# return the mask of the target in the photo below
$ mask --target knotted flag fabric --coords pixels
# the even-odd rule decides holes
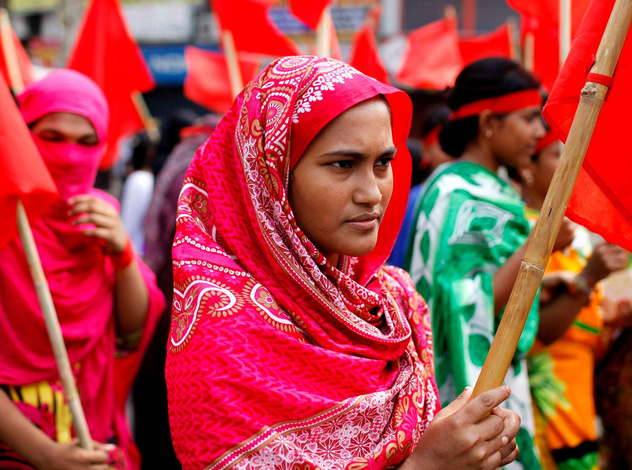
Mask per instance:
[[[18,234],[16,209],[18,200],[21,200],[31,223],[44,213],[47,209],[59,196],[54,182],[39,154],[28,129],[11,95],[7,84],[0,75],[0,216],[3,228],[0,232],[0,247],[4,246]]]
[[[614,4],[614,0],[600,0],[591,4],[573,42],[570,53],[562,69],[544,109],[544,117],[554,130],[565,140],[572,124],[579,102],[581,91],[587,80],[611,86],[603,105],[580,173],[572,194],[567,213],[570,218],[601,235],[608,241],[632,251],[632,193],[629,189],[632,170],[632,149],[624,140],[629,132],[629,108],[632,103],[632,88],[628,85],[632,79],[632,43],[628,35],[611,81],[603,76],[587,76],[591,66]]]
[[[143,119],[134,103],[132,95],[138,92],[143,93],[151,90],[155,87],[155,83],[139,48],[128,28],[118,0],[92,0],[85,13],[78,37],[68,60],[68,68],[79,71],[94,80],[102,89],[108,101],[110,109],[110,116],[106,151],[101,164],[101,169],[108,169],[115,163],[118,156],[118,142],[121,137],[137,132],[145,128]]]

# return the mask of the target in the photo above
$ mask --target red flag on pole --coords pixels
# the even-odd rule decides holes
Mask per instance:
[[[0,218],[3,222],[0,232],[0,248],[5,245],[18,234],[16,207],[19,198],[22,202],[30,221],[34,221],[46,211],[49,205],[59,198],[55,184],[39,154],[33,142],[29,131],[9,91],[8,85],[0,75]]]
[[[187,73],[184,84],[184,93],[187,98],[215,112],[223,114],[230,108],[234,99],[229,79],[229,74],[225,57],[223,53],[206,51],[189,45],[185,50],[185,57],[187,68]],[[242,79],[247,83],[256,75],[260,66],[260,61],[240,53],[239,62]]]
[[[534,16],[543,21],[555,25],[559,25],[559,16],[560,11],[559,0],[507,0],[507,3],[513,8],[522,14]],[[571,30],[573,35],[577,30],[588,7],[590,0],[571,0],[571,17],[572,15]]]
[[[121,137],[137,132],[146,127],[132,98],[134,92],[147,92],[155,87],[154,81],[137,44],[128,29],[118,0],[92,0],[86,11],[80,31],[68,62],[68,68],[79,71],[94,80],[102,88],[110,107],[110,117],[106,152],[101,164],[101,169],[111,168],[118,156],[118,142]]]
[[[20,73],[25,86],[33,82],[33,77],[34,73],[32,64],[21,42],[11,27],[10,29],[10,34],[13,42],[12,46],[16,56]],[[0,48],[0,73],[7,84],[11,82],[9,75],[5,53],[6,49],[3,44]],[[3,35],[0,35],[0,41],[3,41]]]
[[[503,57],[513,59],[512,35],[511,28],[506,23],[490,33],[466,39],[459,39],[459,47],[463,61],[463,65],[467,65],[477,60],[489,57]]]
[[[560,67],[559,34],[558,27],[532,16],[526,15],[522,15],[521,20],[521,40],[526,51],[527,43],[527,37],[531,37],[532,47],[533,67],[531,71],[535,77],[539,80],[544,88],[550,92],[558,76]]]
[[[274,0],[211,0],[211,7],[218,19],[221,29],[230,31],[234,40],[236,51],[241,52],[247,52],[264,54],[274,56],[284,56],[301,54],[299,47],[282,33],[271,20],[268,11]]]
[[[420,88],[426,88],[443,89],[447,86],[453,85],[456,77],[464,65],[459,49],[458,36],[455,21],[449,18],[443,19],[426,25],[411,32],[408,38],[408,42],[397,77],[402,84]]]
[[[567,213],[569,217],[593,231],[600,234],[608,241],[632,250],[632,193],[629,189],[632,170],[632,148],[624,141],[629,132],[629,108],[632,101],[632,88],[628,85],[632,79],[632,42],[628,35],[617,65],[606,100],[603,104],[582,168],[572,194]],[[609,81],[598,75],[587,77],[614,4],[614,0],[601,0],[592,3],[573,42],[570,53],[562,69],[544,109],[544,115],[548,123],[565,139],[573,121],[580,97],[580,93],[587,80],[608,85]]]
[[[366,23],[361,30],[356,35],[349,64],[361,72],[376,79],[377,80],[387,84],[391,84],[389,76],[379,55],[372,25]]]
[[[323,12],[334,0],[289,0],[289,9],[291,13],[309,27],[315,30],[320,22]]]

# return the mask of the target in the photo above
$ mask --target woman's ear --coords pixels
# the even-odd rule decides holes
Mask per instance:
[[[491,138],[496,130],[495,119],[493,114],[491,110],[485,110],[478,114],[478,124],[479,134],[481,134],[487,138]]]

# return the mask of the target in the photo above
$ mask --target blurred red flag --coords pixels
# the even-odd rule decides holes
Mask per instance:
[[[184,94],[188,99],[213,111],[222,114],[228,111],[234,100],[230,84],[226,59],[223,53],[206,51],[189,45],[185,50],[185,58],[187,66],[187,73],[184,85]],[[260,67],[259,60],[240,54],[239,62],[243,82],[247,83],[254,78]]]
[[[268,10],[275,0],[210,0],[211,7],[218,19],[221,29],[230,31],[233,37],[235,47],[238,52],[246,52],[257,53],[275,56],[284,56],[301,54],[299,47],[282,33],[274,24],[269,17]]]
[[[459,47],[463,61],[463,65],[467,65],[477,60],[489,57],[503,57],[513,59],[513,53],[511,29],[506,23],[490,33],[466,39],[459,39]]]
[[[138,46],[128,29],[118,0],[92,0],[86,11],[80,31],[66,67],[79,71],[94,80],[102,88],[110,107],[110,116],[106,151],[101,164],[101,169],[108,169],[113,165],[118,157],[118,141],[122,137],[142,130],[146,127],[131,97],[134,92],[148,92],[156,86]]]
[[[27,85],[33,82],[33,69],[31,61],[23,47],[21,42],[13,30],[9,25],[11,37],[14,43],[8,47],[12,47],[15,51],[19,69],[24,85]],[[10,84],[10,80],[8,72],[7,59],[5,56],[5,47],[1,43],[3,39],[3,35],[0,35],[0,60],[0,73],[6,83]]]
[[[376,79],[377,80],[390,85],[390,79],[379,54],[372,26],[367,23],[356,35],[349,64],[361,72]]]
[[[459,48],[457,31],[455,23],[452,19],[444,18],[444,19],[431,23],[415,30],[409,34],[407,46],[403,56],[402,63],[396,77],[402,84],[419,88],[443,89],[454,84],[454,80],[462,68],[463,62]]]
[[[3,222],[0,232],[0,248],[4,246],[18,234],[16,216],[17,200],[21,200],[31,223],[41,216],[54,201],[59,197],[55,184],[39,154],[32,139],[29,131],[16,105],[2,76],[0,76],[0,218]]]
[[[607,98],[603,105],[579,176],[572,195],[567,213],[572,219],[601,235],[610,242],[632,251],[632,193],[629,188],[632,171],[632,148],[624,141],[629,132],[629,109],[632,102],[632,89],[629,85],[632,79],[632,43],[629,33],[615,71]],[[594,58],[614,4],[614,0],[601,0],[592,3],[576,36],[569,55],[544,109],[544,115],[548,123],[565,139],[570,129],[580,98],[580,93],[587,79],[587,74]],[[599,80],[598,76],[590,80]]]
[[[312,29],[316,29],[321,19],[323,12],[334,0],[289,0],[289,9],[291,13],[299,19],[306,25]]]
[[[551,90],[559,74],[560,62],[559,39],[559,32],[558,28],[550,23],[542,21],[535,17],[527,15],[522,15],[521,20],[521,40],[525,51],[527,46],[527,37],[530,36],[533,43],[533,68],[532,73],[541,83],[547,91]]]
[[[559,24],[560,0],[507,0],[507,3],[513,8],[522,14],[534,16],[542,21],[557,25]],[[571,15],[572,19],[571,28],[573,36],[577,30],[585,14],[590,3],[590,0],[571,0]]]

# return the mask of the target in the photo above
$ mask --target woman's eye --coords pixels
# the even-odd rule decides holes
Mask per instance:
[[[352,167],[353,165],[353,160],[340,160],[342,161],[337,161],[329,163],[334,167],[347,169]]]
[[[389,157],[382,158],[380,159],[376,162],[376,166],[389,166],[391,162],[394,158],[393,156],[389,156]]]

